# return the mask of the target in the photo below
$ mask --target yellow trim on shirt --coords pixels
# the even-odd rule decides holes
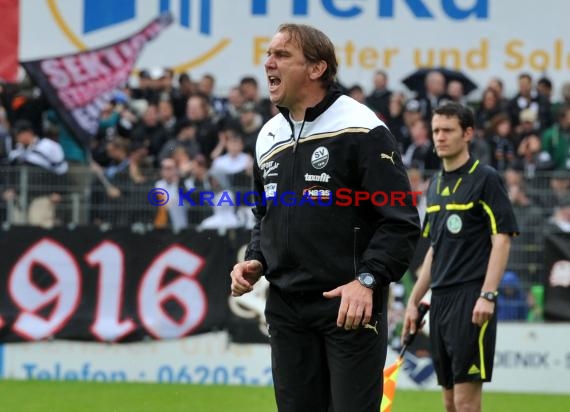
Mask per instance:
[[[426,212],[428,213],[439,212],[441,210],[441,206],[439,205],[434,205],[427,207]]]
[[[448,204],[445,206],[446,210],[468,210],[474,207],[474,203],[472,202],[465,204]]]
[[[492,234],[497,234],[497,228],[496,219],[493,212],[491,208],[488,204],[481,200],[479,200],[479,203],[481,203],[483,207],[483,208],[488,215],[490,220],[491,226],[491,230]]]

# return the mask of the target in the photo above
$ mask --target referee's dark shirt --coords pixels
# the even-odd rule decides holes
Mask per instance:
[[[431,273],[431,288],[435,289],[478,280],[482,283],[485,277],[492,245],[491,235],[501,233],[512,235],[518,234],[518,228],[511,204],[502,180],[495,169],[481,164],[471,157],[466,164],[451,172],[440,171],[431,179],[427,194],[427,209],[422,236],[429,238],[434,251]]]

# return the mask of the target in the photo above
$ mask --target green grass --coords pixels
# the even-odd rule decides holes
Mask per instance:
[[[276,411],[272,388],[266,387],[176,385],[172,384],[96,383],[21,381],[0,381],[0,411],[7,412],[160,412],[219,412],[261,412]],[[565,412],[569,410],[570,396],[538,394],[509,394],[488,392],[484,396],[484,411],[489,412],[499,411],[534,412],[538,411]],[[425,412],[440,412],[442,408],[439,392],[408,391],[398,390],[392,412],[420,411]]]

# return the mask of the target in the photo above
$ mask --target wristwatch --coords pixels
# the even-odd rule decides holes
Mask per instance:
[[[377,283],[375,278],[371,273],[363,272],[365,273],[360,273],[357,277],[357,279],[360,283],[363,286],[370,289],[375,289]]]
[[[493,292],[489,291],[490,292],[481,292],[480,297],[485,299],[491,302],[495,303],[497,299],[498,293],[497,291]]]

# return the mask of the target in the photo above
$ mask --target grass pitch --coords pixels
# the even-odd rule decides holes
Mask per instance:
[[[276,411],[272,387],[174,385],[170,384],[100,383],[29,381],[0,381],[0,411],[7,412],[176,412],[216,412],[220,411],[243,412],[261,412]],[[484,411],[489,412],[499,411],[534,412],[538,411],[563,412],[570,410],[570,395],[522,394],[511,394],[488,392],[484,394]],[[397,390],[392,412],[420,411],[425,412],[439,412],[443,410],[439,392],[408,391]]]

